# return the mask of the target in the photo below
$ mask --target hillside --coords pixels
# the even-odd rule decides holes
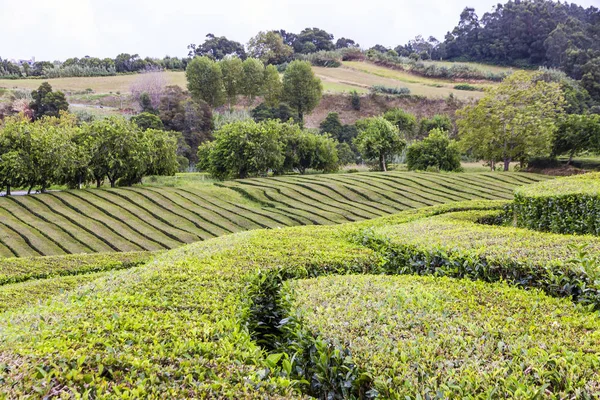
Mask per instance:
[[[142,187],[54,192],[38,195],[6,197],[0,198],[0,253],[1,257],[52,255],[78,253],[144,251],[164,250],[234,232],[263,228],[272,228],[297,225],[327,225],[373,218],[409,209],[456,201],[475,199],[510,199],[515,187],[548,178],[540,175],[517,173],[485,173],[451,174],[392,172],[294,176],[239,180],[216,184],[192,185],[177,187]]]

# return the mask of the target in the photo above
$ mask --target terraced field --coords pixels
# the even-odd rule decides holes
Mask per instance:
[[[511,199],[515,187],[549,178],[544,176],[521,173],[491,173],[449,174],[390,172],[277,177],[251,179],[204,185],[179,187],[143,187],[55,192],[39,195],[0,198],[0,257],[16,257],[81,253],[145,251],[162,250],[238,231],[299,225],[328,225],[374,218],[410,209],[450,202],[477,199]]]

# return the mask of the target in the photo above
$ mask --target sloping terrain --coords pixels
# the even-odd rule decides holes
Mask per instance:
[[[158,251],[239,231],[299,225],[328,225],[374,218],[410,209],[457,201],[510,199],[515,187],[549,178],[541,175],[518,173],[488,173],[454,174],[391,172],[295,176],[238,180],[209,185],[178,187],[142,187],[107,189],[74,190],[27,196],[0,197],[0,257],[16,257],[105,252]]]

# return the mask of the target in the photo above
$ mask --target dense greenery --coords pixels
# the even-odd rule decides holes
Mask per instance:
[[[344,398],[355,396],[369,398],[404,399],[420,394],[424,398],[522,398],[534,397],[540,390],[538,376],[544,374],[548,393],[588,393],[588,373],[593,374],[595,360],[585,354],[598,351],[596,331],[600,326],[596,316],[564,301],[549,298],[537,291],[525,291],[509,287],[504,283],[490,284],[445,278],[407,276],[348,275],[288,282],[284,291],[285,314],[294,318],[286,327],[297,345],[299,336],[309,344],[296,356],[314,369],[313,386],[322,385],[327,394],[340,396],[345,391]],[[547,358],[560,361],[561,373],[553,376]],[[336,350],[345,362],[339,366],[335,363]],[[326,354],[331,355],[331,365],[325,365],[322,358]],[[343,383],[354,379],[354,386],[344,388]],[[569,387],[562,381],[567,373],[569,377]],[[578,331],[581,324],[590,328],[582,332]],[[337,377],[340,386],[332,385]],[[341,370],[338,376],[336,366]]]
[[[64,95],[61,91],[53,92],[51,85],[47,82],[43,82],[37,90],[32,91],[31,95],[33,100],[29,106],[33,114],[33,119],[39,119],[45,116],[58,117],[61,111],[68,111],[69,105]]]
[[[517,189],[515,193],[514,216],[517,225],[531,229],[561,233],[589,234],[600,235],[600,173],[593,173],[558,179],[551,182],[540,183]]]
[[[227,124],[214,133],[214,141],[203,144],[198,150],[199,166],[217,179],[240,178],[246,178],[250,176],[266,176],[270,171],[276,174],[280,174],[295,170],[303,174],[308,168],[326,172],[338,170],[338,159],[336,146],[337,142],[325,136],[317,135],[304,131],[296,124],[281,122],[274,120],[267,120],[260,122],[250,120]]]
[[[336,278],[337,288],[323,280],[316,283],[323,293],[306,302],[303,293],[319,293],[301,282],[290,299],[299,308],[317,306],[332,292],[338,293],[338,300],[320,312],[286,315],[277,296],[282,280],[351,273],[404,274],[433,272],[487,281],[503,278],[512,286],[534,286],[559,297],[578,293],[574,300],[595,304],[596,284],[585,274],[594,272],[569,244],[599,246],[597,240],[586,237],[570,237],[476,224],[476,220],[495,213],[482,210],[499,208],[503,203],[461,203],[409,211],[387,218],[329,227],[303,227],[230,235],[168,252],[145,267],[111,273],[87,286],[34,307],[1,314],[0,321],[4,339],[0,345],[3,363],[0,376],[9,396],[48,395],[59,381],[63,392],[71,395],[91,393],[99,397],[220,397],[243,398],[300,396],[302,392],[326,398],[351,397],[343,393],[393,396],[403,390],[412,395],[486,393],[532,396],[542,390],[547,394],[565,397],[597,394],[596,316],[577,306],[500,284],[489,285],[434,278]],[[364,341],[348,344],[340,335],[363,320],[333,311],[347,301],[348,307],[385,305],[390,290],[404,298],[371,313],[364,309],[365,318],[382,317],[371,324],[380,328],[361,336]],[[419,341],[412,346],[401,346],[399,352],[386,350],[386,338],[401,331],[397,327],[414,307],[431,311],[410,317],[413,323],[402,339]],[[387,379],[385,370],[432,376],[412,388]],[[459,345],[436,341],[445,338],[457,341],[461,338],[478,344],[465,353]],[[433,348],[460,356],[460,363],[448,364],[449,357],[434,358]],[[492,324],[503,337],[491,340],[485,333]],[[533,310],[544,310],[540,329],[527,329],[539,321]],[[271,354],[257,344],[268,342],[277,349]],[[331,311],[335,314],[316,323],[318,316]],[[342,325],[338,331],[326,328],[337,321]],[[394,312],[400,317],[388,321],[386,311]],[[483,249],[475,239],[484,240],[489,247]],[[278,343],[285,344],[286,353],[279,352]],[[159,354],[161,363],[148,362]],[[419,326],[429,329],[418,336]],[[505,367],[512,367],[509,380]],[[297,322],[301,329],[289,329]],[[311,340],[315,346],[301,346]],[[310,353],[297,351],[309,347]],[[413,369],[418,359],[419,371]]]
[[[405,140],[401,138],[399,128],[385,118],[381,117],[373,117],[360,120],[356,122],[358,134],[353,142],[364,159],[370,161],[375,162],[379,171],[387,171],[387,166],[392,157],[399,154],[403,150],[406,145]]]
[[[407,168],[410,170],[458,171],[462,170],[461,163],[460,150],[458,144],[454,141],[449,139],[447,132],[436,128],[429,132],[428,136],[421,141],[412,144],[407,148],[406,158]]]
[[[26,187],[30,192],[34,187],[43,192],[54,184],[66,184],[72,187],[79,187],[92,181],[96,181],[99,187],[106,177],[112,186],[118,184],[129,185],[139,182],[143,176],[152,174],[159,175],[173,175],[178,169],[176,154],[176,139],[168,132],[152,129],[142,130],[136,125],[121,118],[111,118],[77,126],[74,116],[62,114],[60,118],[44,117],[32,122],[23,117],[13,117],[5,120],[0,130],[0,182],[10,195],[11,188]]]
[[[521,71],[509,76],[498,86],[488,89],[485,96],[475,104],[467,106],[458,112],[459,133],[464,149],[470,152],[474,157],[488,161],[492,167],[499,161],[503,162],[505,172],[509,169],[511,161],[517,160],[523,163],[532,157],[550,155],[552,143],[564,107],[564,97],[559,83],[543,81],[541,72],[529,73]]]
[[[571,164],[574,156],[585,151],[600,151],[600,115],[586,115],[570,114],[559,125],[554,137],[552,155],[559,155],[567,154],[569,156],[567,165]]]
[[[282,99],[294,109],[295,109],[301,122],[303,121],[304,114],[308,113],[314,109],[320,102],[323,90],[321,80],[315,76],[309,63],[301,61],[294,61],[286,68],[283,79]]]

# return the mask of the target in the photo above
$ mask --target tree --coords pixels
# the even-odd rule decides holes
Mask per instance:
[[[289,64],[285,71],[283,79],[283,99],[293,108],[297,111],[300,121],[303,121],[304,114],[313,110],[319,103],[322,96],[322,85],[320,79],[314,75],[310,63],[304,61],[296,60]]]
[[[317,135],[301,130],[297,125],[293,135],[289,135],[284,139],[286,142],[286,158],[284,165],[290,170],[296,170],[304,175],[308,169],[313,169],[325,172],[333,172],[337,170],[339,166],[339,162],[337,150],[337,141],[327,136]]]
[[[69,105],[63,93],[59,91],[53,92],[51,85],[47,82],[43,82],[37,90],[32,91],[32,97],[33,101],[30,103],[30,107],[33,112],[34,119],[39,119],[46,116],[58,117],[61,111],[68,111]]]
[[[583,74],[581,81],[582,86],[584,87],[592,98],[600,103],[600,57],[597,57],[587,62],[582,68]]]
[[[243,73],[242,61],[239,57],[236,56],[232,57],[227,57],[222,59],[219,63],[222,72],[225,94],[231,111],[231,105],[236,103],[237,95],[241,92],[241,88]]]
[[[420,120],[419,127],[419,135],[422,137],[426,136],[428,133],[435,129],[443,130],[449,133],[452,132],[453,128],[452,122],[447,115],[435,115],[430,118],[424,118]]]
[[[250,56],[261,60],[265,65],[274,64],[280,64],[286,62],[293,53],[293,48],[290,46],[284,43],[282,36],[278,32],[270,31],[265,32],[261,31],[254,37],[249,40],[248,45],[248,49]]]
[[[225,89],[223,83],[223,77],[219,64],[207,57],[195,57],[188,65],[186,69],[187,86],[192,98],[197,101],[203,101],[213,107],[217,107],[223,104],[225,96]]]
[[[377,160],[378,169],[382,171],[387,171],[387,163],[391,157],[400,153],[406,145],[406,142],[400,137],[400,133],[397,126],[382,117],[373,117],[357,121],[356,124],[358,131],[358,136],[353,140],[362,156],[368,160]]]
[[[558,120],[563,111],[564,99],[559,83],[549,83],[538,79],[541,73],[530,73],[522,71],[512,74],[496,87],[487,90],[486,95],[475,105],[467,106],[457,112],[460,139],[464,149],[470,151],[473,156],[490,161],[491,167],[500,158],[504,163],[504,170],[508,171],[511,160],[524,161],[535,156],[547,156],[550,152]]]
[[[243,70],[241,84],[242,89],[241,93],[247,96],[251,103],[254,101],[255,97],[261,95],[262,91],[263,80],[265,76],[265,69],[263,64],[260,60],[253,58],[249,58],[244,61],[242,66]]]
[[[267,65],[264,72],[263,88],[263,97],[267,105],[271,107],[275,107],[280,101],[282,95],[283,85],[281,81],[279,73],[274,65]]]
[[[168,176],[173,175],[179,170],[179,163],[177,157],[177,135],[172,132],[168,132],[157,129],[147,129],[144,133],[145,138],[149,142],[150,154],[145,174],[150,175],[157,175]]]
[[[225,125],[214,134],[214,141],[201,145],[198,150],[199,165],[207,169],[210,174],[217,179],[238,178],[245,178],[251,176],[266,176],[269,170],[280,170],[285,158],[282,153],[283,144],[280,140],[280,123],[272,120],[258,123],[252,120],[246,120],[232,123]]]
[[[351,105],[354,110],[359,111],[360,111],[361,107],[361,100],[360,96],[356,90],[352,90],[350,93],[351,97]]]
[[[342,37],[342,38],[337,39],[335,46],[336,49],[351,48],[358,48],[361,46],[353,40]]]
[[[383,116],[384,118],[396,126],[401,134],[403,134],[408,140],[413,138],[416,125],[416,117],[412,114],[398,108],[394,108],[385,112]]]
[[[297,123],[298,118],[297,114],[285,103],[281,103],[275,107],[270,107],[265,103],[261,103],[255,108],[250,111],[251,115],[253,119],[257,122],[264,121],[270,119],[274,119],[278,120],[282,122],[287,122],[290,120]]]
[[[454,141],[449,139],[447,131],[435,127],[424,140],[414,143],[408,147],[406,156],[407,166],[409,170],[427,170],[433,168],[439,171],[460,171],[461,167],[460,150],[458,144]]]
[[[164,125],[159,117],[152,113],[144,112],[131,118],[131,121],[134,123],[144,131],[149,129],[162,130],[164,129]]]
[[[215,60],[220,60],[229,55],[234,55],[242,59],[246,59],[246,55],[243,44],[230,40],[223,36],[218,37],[210,33],[206,35],[205,42],[199,46],[192,44],[188,45],[189,52],[188,57],[201,56],[205,56]]]
[[[306,28],[298,34],[293,43],[294,51],[297,53],[301,53],[306,54],[323,50],[332,50],[336,47],[333,43],[333,35],[319,28]]]
[[[328,134],[335,138],[339,141],[339,139],[343,131],[343,126],[339,118],[339,114],[336,112],[329,112],[325,119],[320,123],[319,128],[321,134]]]
[[[568,154],[569,158],[567,164],[570,165],[574,156],[583,151],[588,150],[596,151],[600,150],[600,115],[579,115],[573,114],[567,116],[559,125],[554,138],[553,147],[553,155],[557,155]]]
[[[153,110],[157,108],[159,104],[161,96],[168,82],[168,79],[165,72],[155,67],[153,68],[148,68],[137,76],[130,87],[130,92],[134,100],[136,100],[140,105],[143,111]]]
[[[109,179],[111,187],[115,187],[119,179],[125,179],[127,184],[136,183],[146,172],[149,161],[150,145],[144,136],[143,131],[136,125],[122,118],[112,117],[84,125],[83,129],[90,138],[93,148],[92,156],[90,162],[90,168],[99,188],[105,177]]]

